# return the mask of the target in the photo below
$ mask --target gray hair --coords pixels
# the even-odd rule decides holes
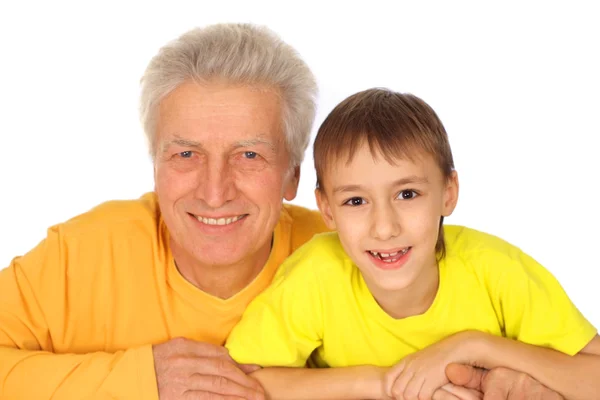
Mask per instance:
[[[162,99],[184,82],[190,80],[203,83],[213,80],[224,80],[233,84],[257,84],[277,88],[282,97],[282,126],[293,166],[298,166],[302,161],[308,144],[315,115],[317,88],[315,78],[306,64],[292,47],[284,42],[273,32],[265,27],[248,24],[227,23],[194,29],[185,33],[175,40],[162,47],[150,62],[141,80],[140,117],[149,143],[151,155],[154,159],[156,152],[155,132],[158,106]]]

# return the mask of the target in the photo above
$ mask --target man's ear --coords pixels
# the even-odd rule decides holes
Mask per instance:
[[[318,188],[315,191],[315,196],[317,203],[319,209],[322,217],[327,227],[331,230],[335,230],[336,228],[335,222],[332,216],[331,208],[328,200],[325,194],[322,189]]]
[[[456,171],[453,171],[450,177],[446,181],[444,190],[444,194],[442,216],[446,217],[450,216],[453,212],[457,204],[459,191],[459,186],[458,175]]]
[[[287,178],[285,183],[284,192],[284,196],[283,196],[285,200],[289,201],[293,200],[296,196],[299,183],[300,173],[300,166],[296,166]]]

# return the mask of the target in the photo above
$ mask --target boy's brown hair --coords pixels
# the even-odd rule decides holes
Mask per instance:
[[[320,126],[313,147],[314,160],[317,177],[317,188],[322,190],[324,174],[331,163],[346,157],[346,162],[350,163],[355,153],[363,144],[367,143],[373,157],[381,156],[391,164],[395,164],[396,159],[406,159],[413,160],[414,156],[424,152],[432,156],[446,179],[450,179],[454,170],[454,163],[448,137],[443,125],[433,109],[421,99],[411,94],[404,94],[381,88],[373,88],[351,95],[335,107]],[[441,218],[436,250],[439,260],[445,256],[445,246],[442,226],[444,217]]]

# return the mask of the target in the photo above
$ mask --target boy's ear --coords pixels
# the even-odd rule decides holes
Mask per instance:
[[[445,218],[446,217],[450,216],[453,212],[457,204],[459,191],[459,184],[457,172],[453,171],[449,179],[446,180],[444,191],[444,200],[442,214]]]
[[[321,189],[317,188],[315,191],[315,195],[318,207],[320,211],[322,217],[327,227],[331,230],[335,230],[336,228],[335,222],[332,216],[331,209],[328,201],[326,196]]]

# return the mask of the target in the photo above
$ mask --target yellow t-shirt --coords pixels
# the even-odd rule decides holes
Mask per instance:
[[[175,267],[170,251],[168,233],[160,214],[156,196],[151,192],[138,200],[107,202],[69,221],[49,228],[46,239],[26,255],[14,259],[9,267],[0,271],[0,398],[15,399],[82,398],[158,399],[151,345],[176,337],[184,337],[222,345],[250,301],[269,285],[279,265],[297,248],[317,233],[326,230],[317,212],[285,204],[274,234],[273,249],[264,268],[252,283],[235,296],[225,300],[206,294],[184,279]]]
[[[447,255],[439,264],[440,276],[439,288],[433,303],[425,313],[402,319],[394,319],[382,310],[370,293],[360,272],[343,250],[336,233],[319,234],[298,250],[282,265],[271,286],[250,304],[240,322],[233,330],[226,345],[234,359],[243,363],[254,363],[264,366],[304,366],[312,353],[311,361],[318,366],[342,367],[367,364],[387,366],[454,333],[466,330],[477,330],[555,349],[573,355],[587,345],[596,333],[596,329],[583,317],[569,299],[560,285],[547,270],[517,248],[496,237],[463,227],[444,226]]]

